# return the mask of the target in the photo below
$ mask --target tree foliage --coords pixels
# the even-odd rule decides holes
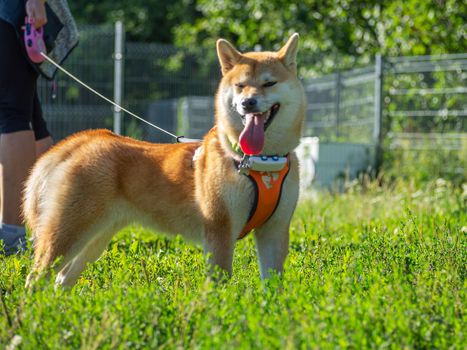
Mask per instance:
[[[175,28],[181,23],[193,23],[195,19],[199,14],[195,7],[195,1],[189,0],[135,0],[131,1],[121,0],[102,0],[98,1],[72,0],[69,3],[72,11],[78,23],[83,24],[95,24],[112,23],[118,20],[123,20],[128,39],[136,41],[141,41],[165,43],[173,43],[174,39],[173,33]]]
[[[337,68],[347,68],[370,61],[376,52],[392,56],[467,52],[466,38],[467,6],[463,0],[303,0],[298,1],[280,0],[248,0],[244,1],[230,0],[135,0],[130,2],[121,0],[91,2],[82,0],[74,0],[69,3],[79,23],[101,23],[123,18],[128,37],[132,40],[171,43],[196,51],[212,53],[215,41],[220,36],[232,41],[242,50],[261,48],[273,49],[279,47],[290,34],[298,31],[301,35],[301,55],[318,70],[325,71]]]
[[[201,13],[193,22],[187,22],[174,28],[176,44],[190,47],[203,46],[212,47],[216,38],[223,37],[232,40],[243,50],[251,50],[258,42],[265,48],[277,48],[292,32],[300,32],[302,40],[302,55],[313,62],[323,70],[334,69],[335,62],[339,62],[339,68],[345,68],[371,60],[374,54],[379,53],[390,56],[436,54],[466,52],[466,38],[467,7],[465,2],[456,0],[394,0],[390,1],[372,0],[305,0],[297,1],[275,0],[250,0],[242,2],[234,1],[198,0],[196,9]]]

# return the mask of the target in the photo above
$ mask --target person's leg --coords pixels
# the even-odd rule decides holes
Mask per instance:
[[[35,160],[35,143],[33,131],[20,131],[1,135],[0,140],[0,146],[1,186],[1,232],[2,238],[5,248],[7,254],[15,253],[18,249],[24,249],[26,245],[25,230],[22,220],[21,212],[22,194],[23,187],[29,171]]]
[[[27,130],[4,134],[0,135],[0,201],[1,205],[0,214],[1,218],[0,225],[0,240],[3,241],[4,251],[7,255],[26,249],[26,233],[21,214],[22,196],[24,184],[30,169],[36,158],[35,154],[36,149],[33,131]]]
[[[38,140],[37,139],[35,144],[36,146],[36,157],[38,158],[50,148],[53,144],[53,140],[51,136],[48,136],[48,137]]]
[[[25,231],[21,217],[21,201],[23,185],[36,156],[35,138],[31,126],[34,96],[36,89],[37,74],[27,60],[21,47],[19,39],[13,27],[0,19],[0,41],[5,54],[0,55],[0,180],[0,195],[1,199],[0,218],[0,240],[4,243],[6,253],[13,253],[17,250],[17,246],[24,247],[25,237]]]
[[[38,158],[50,148],[53,144],[53,140],[47,128],[47,126],[42,114],[42,111],[39,99],[38,99],[37,90],[34,96],[33,108],[32,125],[36,142],[36,158]]]
[[[1,222],[12,225],[22,226],[21,211],[22,192],[24,183],[31,168],[36,158],[35,156],[36,152],[34,135],[32,131],[26,130],[1,135],[0,140],[0,160],[2,176],[2,201]]]

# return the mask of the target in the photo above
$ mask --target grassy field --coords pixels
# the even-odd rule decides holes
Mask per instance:
[[[405,184],[383,189],[372,185],[364,189],[359,186],[352,187],[343,195],[320,194],[301,202],[293,221],[289,255],[284,276],[261,284],[252,237],[239,242],[236,250],[233,279],[218,285],[206,277],[204,259],[200,248],[186,244],[180,239],[168,240],[138,227],[130,227],[119,233],[101,259],[89,267],[72,291],[54,290],[51,283],[44,282],[33,294],[24,289],[25,277],[30,268],[31,256],[0,257],[0,285],[2,296],[0,308],[0,348],[37,349],[191,348],[214,349],[354,348],[407,348],[465,349],[466,345],[465,278],[467,222],[466,193],[443,180],[418,187]]]

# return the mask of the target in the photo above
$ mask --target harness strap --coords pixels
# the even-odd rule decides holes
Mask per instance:
[[[263,225],[274,213],[279,203],[283,186],[284,180],[289,171],[289,161],[288,159],[286,165],[280,172],[264,172],[249,170],[248,178],[251,180],[255,188],[255,199],[248,221],[246,225],[237,240],[244,238],[250,231]]]

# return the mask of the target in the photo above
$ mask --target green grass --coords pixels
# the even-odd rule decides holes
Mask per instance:
[[[419,189],[404,184],[382,189],[372,185],[364,189],[354,186],[342,195],[320,194],[300,204],[292,224],[290,250],[283,279],[276,277],[264,283],[260,281],[253,240],[251,236],[237,244],[232,280],[217,284],[206,277],[204,259],[200,248],[185,243],[180,238],[169,240],[137,227],[130,227],[119,233],[101,259],[87,269],[72,291],[54,290],[53,285],[45,281],[32,293],[24,289],[25,277],[30,268],[31,256],[0,257],[0,284],[3,303],[0,307],[0,348],[19,342],[18,349],[60,349],[169,348],[233,349],[384,348],[396,349],[405,348],[462,349],[466,347],[466,324],[464,309],[466,285],[465,280],[467,217],[465,203],[467,194],[440,179]]]

